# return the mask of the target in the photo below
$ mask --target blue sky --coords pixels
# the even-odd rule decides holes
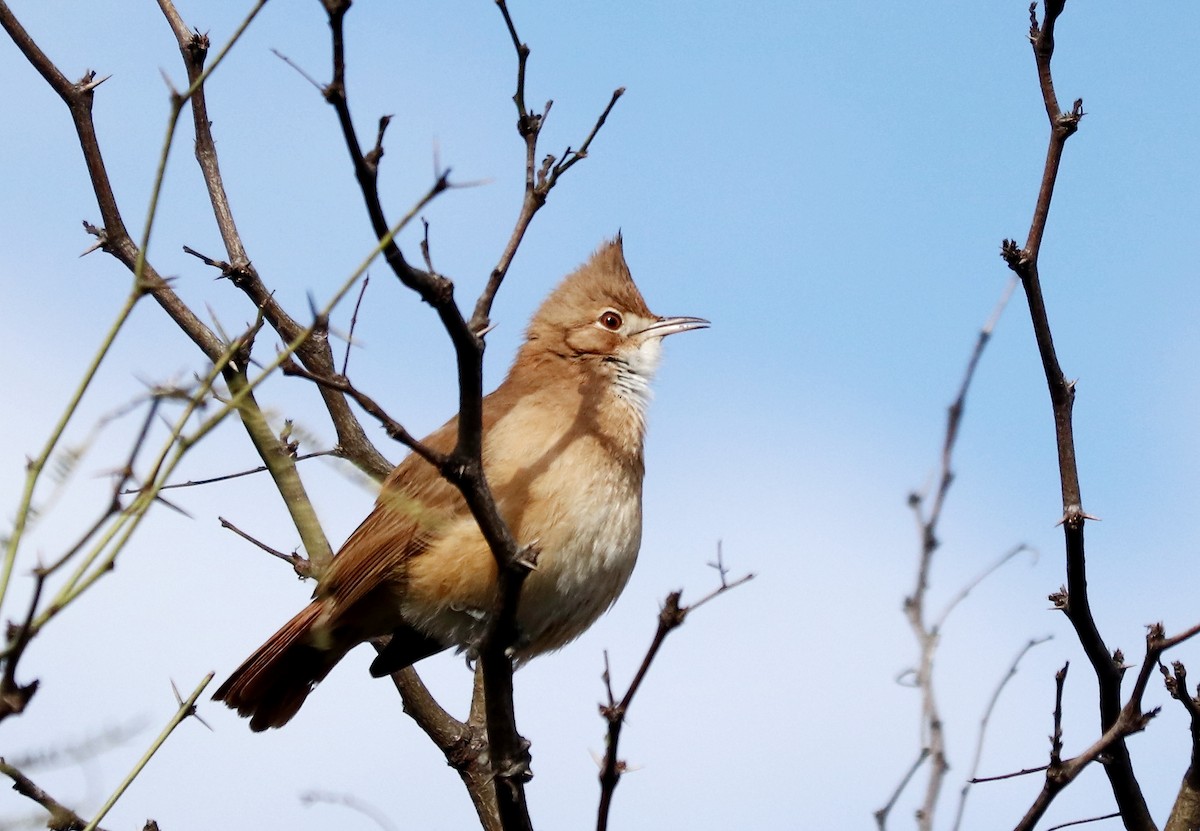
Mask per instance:
[[[555,99],[541,150],[577,145],[616,86],[628,88],[587,159],[565,176],[527,236],[496,306],[486,373],[497,384],[540,297],[619,228],[634,275],[655,312],[710,317],[713,329],[670,341],[651,410],[644,542],[639,567],[621,602],[580,641],[518,673],[519,725],[534,744],[533,813],[539,828],[587,826],[594,813],[603,649],[626,681],[650,638],[658,601],[674,587],[695,599],[714,585],[709,562],[720,539],[731,567],[760,577],[698,613],[671,639],[633,711],[622,749],[637,770],[617,790],[614,827],[866,827],[918,749],[918,697],[894,681],[916,654],[899,606],[914,577],[917,537],[904,498],[934,476],[944,416],[976,334],[1008,280],[998,243],[1027,233],[1048,132],[1027,40],[1027,4],[691,3],[512,2],[514,20],[531,48],[528,101]],[[1104,519],[1087,530],[1093,604],[1108,643],[1140,659],[1144,624],[1161,619],[1174,632],[1200,620],[1194,597],[1200,399],[1195,255],[1200,185],[1194,151],[1199,10],[1179,3],[1132,15],[1126,6],[1072,2],[1061,20],[1054,68],[1062,103],[1083,97],[1087,116],[1068,146],[1042,257],[1043,281],[1061,362],[1078,386],[1076,429],[1086,510]],[[1,753],[9,758],[142,719],[144,733],[82,766],[29,772],[62,800],[90,808],[116,784],[172,709],[168,678],[188,689],[210,669],[222,676],[303,602],[310,589],[218,527],[220,514],[287,549],[299,542],[267,482],[251,478],[178,496],[193,519],[159,511],[111,576],[53,627],[21,665],[43,685],[26,716],[8,723]],[[1095,737],[1094,684],[1066,623],[1045,600],[1063,581],[1052,416],[1023,300],[1017,294],[984,357],[967,409],[931,592],[934,609],[1003,551],[1022,541],[1038,549],[985,583],[949,620],[937,666],[952,767],[942,818],[949,820],[983,705],[1021,643],[1052,634],[1021,666],[993,721],[982,772],[1001,773],[1045,762],[1055,670],[1069,659],[1067,753]],[[462,183],[428,210],[435,263],[472,302],[515,219],[523,172],[511,100],[516,58],[492,3],[357,4],[349,16],[350,98],[364,135],[382,113],[394,113],[380,187],[396,217],[430,184],[435,157]],[[353,792],[407,827],[466,828],[472,813],[455,777],[356,653],[334,673],[287,729],[260,736],[215,704],[201,708],[215,732],[185,723],[104,824],[136,828],[150,815],[169,827],[373,827],[337,806],[302,806],[303,790]],[[129,287],[126,272],[100,254],[77,258],[89,243],[78,222],[98,218],[64,109],[6,39],[2,43],[0,296],[9,312],[10,393],[0,412],[11,437],[0,449],[0,497],[15,507],[24,469]],[[209,86],[209,110],[236,216],[254,265],[293,309],[331,293],[373,245],[331,111],[308,83],[269,52],[278,49],[319,79],[327,77],[327,32],[318,3],[271,3]],[[179,86],[184,73],[167,26],[149,2],[112,11],[13,1],[14,11],[70,77],[112,74],[97,94],[96,121],[128,225],[140,228],[168,111],[163,71]],[[374,268],[351,372],[416,434],[438,426],[454,409],[450,348],[427,309]],[[179,249],[221,253],[184,126],[173,152],[150,257],[187,300],[235,331],[253,316],[242,297]],[[69,439],[81,441],[91,421],[140,392],[143,381],[187,376],[203,367],[196,350],[148,303],[133,315]],[[24,567],[59,550],[104,496],[103,471],[121,460],[133,423],[114,426],[30,544]],[[1164,714],[1130,745],[1156,816],[1163,820],[1188,756],[1183,709],[1153,689]],[[370,507],[371,493],[320,461],[303,469],[331,541],[343,540]],[[1015,823],[1040,783],[1015,780],[973,790],[965,827]],[[188,462],[186,476],[218,475],[249,464],[246,439],[230,424]],[[309,389],[281,379],[263,397],[325,443],[331,434]],[[1099,770],[1062,796],[1049,818],[1062,822],[1111,810]],[[181,3],[184,19],[222,44],[246,3]],[[442,655],[421,668],[449,706],[464,706],[470,681],[460,659]],[[26,815],[30,805],[5,797],[0,818]],[[904,828],[916,803],[904,801],[892,823]],[[1196,645],[1171,656],[1195,664]]]

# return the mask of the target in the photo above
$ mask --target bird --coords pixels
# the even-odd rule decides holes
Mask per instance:
[[[518,544],[536,549],[536,564],[521,586],[516,615],[519,637],[509,651],[516,665],[573,641],[614,604],[629,579],[641,544],[646,412],[664,337],[710,326],[709,321],[693,316],[662,317],[652,314],[630,275],[620,234],[599,246],[589,259],[558,285],[534,313],[508,375],[483,401],[482,464],[499,512]],[[448,648],[468,649],[480,639],[497,594],[497,562],[458,489],[421,455],[411,452],[385,479],[373,509],[332,558],[309,603],[238,667],[213,696],[248,719],[254,732],[283,726],[295,715],[312,690],[352,648],[365,641],[391,636],[370,667],[373,677],[384,676]],[[457,440],[457,415],[422,441],[439,454],[451,451]]]

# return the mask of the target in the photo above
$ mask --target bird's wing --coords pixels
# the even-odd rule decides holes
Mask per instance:
[[[409,560],[426,550],[442,528],[467,516],[469,509],[457,488],[445,480],[434,466],[417,454],[409,454],[386,479],[374,509],[344,544],[332,561],[317,591],[317,595],[332,598],[331,617],[339,616],[375,589],[390,586],[400,592]],[[507,383],[503,385],[484,399],[483,422],[485,433],[515,405],[520,396]],[[424,445],[439,453],[449,453],[457,440],[457,420],[456,416],[422,441]],[[493,489],[504,482],[491,481]],[[489,470],[489,478],[497,471]]]
[[[331,613],[335,617],[343,613],[374,589],[398,583],[410,558],[426,549],[429,540],[443,524],[466,510],[466,505],[456,488],[444,480],[431,464],[416,454],[411,454],[386,478],[375,507],[346,541],[333,559],[317,590],[317,595],[333,599]],[[450,451],[456,436],[456,418],[423,440],[426,445],[439,452]]]

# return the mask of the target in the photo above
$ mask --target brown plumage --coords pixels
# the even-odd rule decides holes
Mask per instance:
[[[526,339],[505,381],[483,401],[483,466],[501,515],[520,544],[538,543],[538,566],[524,583],[517,611],[522,640],[514,652],[518,661],[558,648],[578,636],[615,601],[631,573],[640,543],[645,410],[663,336],[708,325],[697,317],[660,318],[651,313],[628,272],[619,238],[604,245],[543,302],[528,327]],[[491,608],[496,590],[496,562],[457,489],[442,479],[433,466],[414,453],[386,478],[374,509],[336,554],[311,603],[251,655],[213,696],[249,718],[253,731],[280,726],[293,717],[311,690],[351,648],[370,638],[391,634],[391,643],[371,664],[372,675],[385,675],[451,646],[468,647],[480,636],[484,611]],[[457,439],[456,417],[423,441],[434,450],[448,453]]]

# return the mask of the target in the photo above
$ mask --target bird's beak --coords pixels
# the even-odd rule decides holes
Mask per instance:
[[[678,316],[660,318],[636,334],[647,337],[665,337],[672,334],[710,327],[710,321],[698,317]]]

